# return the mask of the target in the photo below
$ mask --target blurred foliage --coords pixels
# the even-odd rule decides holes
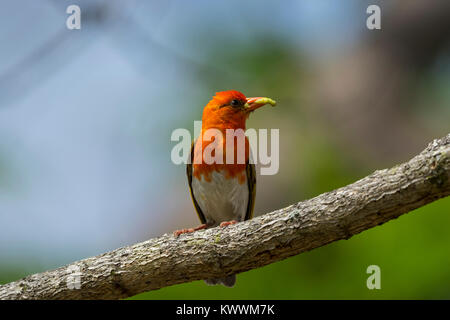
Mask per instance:
[[[341,187],[363,177],[376,169],[380,169],[386,164],[366,162],[335,141],[336,130],[323,121],[312,98],[313,93],[311,89],[315,74],[314,64],[327,63],[308,57],[288,39],[270,31],[245,30],[252,33],[246,40],[223,34],[211,36],[211,30],[204,27],[195,32],[191,43],[196,45],[201,53],[200,66],[193,65],[186,69],[189,75],[183,81],[187,82],[178,89],[169,84],[166,99],[158,101],[156,110],[151,89],[140,97],[148,106],[134,115],[137,120],[130,125],[135,133],[131,138],[141,141],[148,155],[167,158],[171,148],[168,138],[173,128],[182,127],[193,130],[193,121],[201,118],[202,105],[207,103],[215,91],[233,89],[240,90],[249,96],[263,95],[275,98],[279,103],[277,108],[253,114],[248,127],[280,128],[280,172],[276,176],[260,178],[271,183],[259,183],[256,204],[258,214]],[[449,253],[450,197],[418,209],[395,220],[352,237],[270,265],[238,275],[236,287],[208,286],[202,281],[178,285],[138,295],[131,299],[422,299],[450,299],[450,257]],[[417,103],[422,120],[435,123],[439,130],[448,126],[442,114],[448,114],[448,103],[448,72],[443,75],[437,74],[422,82],[418,99],[435,105],[436,112],[430,112],[427,103]],[[6,283],[47,268],[31,261],[12,266],[8,261],[0,261],[0,283]],[[366,286],[366,268],[373,264],[381,266],[381,290],[368,290]],[[0,157],[0,188],[11,170],[7,152],[1,152]],[[182,194],[169,195],[179,203],[187,205],[195,218],[187,190]],[[186,183],[183,170],[176,168],[167,173],[167,177],[177,171],[182,174],[170,182],[179,184]],[[147,119],[162,116],[162,121],[150,126]],[[167,216],[167,220],[180,218],[177,212]],[[358,115],[353,115],[347,121],[358,121]],[[147,144],[149,137],[153,137],[156,142]],[[150,75],[153,70],[144,71]],[[405,155],[405,161],[412,155]],[[49,256],[41,260],[51,260]]]

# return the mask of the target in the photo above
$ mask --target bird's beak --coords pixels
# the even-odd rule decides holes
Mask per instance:
[[[247,98],[247,101],[244,107],[247,112],[251,112],[267,104],[271,104],[269,105],[274,106],[276,105],[276,101],[266,97],[253,97],[251,98]]]

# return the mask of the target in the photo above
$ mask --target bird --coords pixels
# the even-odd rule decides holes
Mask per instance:
[[[192,144],[190,152],[190,159],[186,166],[186,172],[191,198],[201,223],[199,227],[178,230],[173,233],[177,237],[182,234],[216,226],[225,227],[252,218],[254,209],[256,190],[256,176],[255,165],[251,159],[250,145],[247,136],[245,138],[246,122],[252,112],[267,104],[275,106],[277,102],[268,97],[256,97],[248,98],[241,92],[234,90],[217,92],[203,110],[201,131],[199,137]],[[236,281],[236,275],[233,274],[222,278],[206,279],[205,282],[209,285],[221,284],[228,287],[233,287]],[[233,129],[237,136],[227,136],[228,129]],[[213,159],[209,159],[206,150],[212,150],[210,154]],[[239,135],[246,144],[239,144]],[[232,144],[227,145],[227,139],[233,139]],[[213,140],[210,132],[216,133]]]

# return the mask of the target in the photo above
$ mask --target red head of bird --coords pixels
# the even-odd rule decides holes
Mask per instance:
[[[241,150],[239,143],[235,140],[239,140],[238,136],[246,131],[246,122],[251,112],[267,104],[274,106],[276,102],[270,98],[262,97],[256,97],[248,98],[239,91],[231,90],[217,93],[204,108],[202,119],[202,128],[200,136],[194,148],[194,175],[198,180],[203,176],[205,180],[209,180],[211,171],[224,171],[228,177],[238,177],[242,184],[245,180],[245,169],[249,156],[249,145],[248,140],[245,136],[245,150]],[[221,163],[212,163],[205,158],[205,150],[211,147],[212,142],[221,145],[222,154],[218,158],[222,159]],[[233,153],[233,162],[228,161],[226,156],[228,148],[227,145],[227,129],[232,129],[236,135],[231,144]],[[220,138],[216,135],[212,138],[210,128],[221,133]],[[239,153],[244,155],[243,161],[239,161]],[[215,156],[216,147],[211,154]]]

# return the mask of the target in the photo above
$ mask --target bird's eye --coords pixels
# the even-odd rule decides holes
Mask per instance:
[[[231,101],[231,106],[235,107],[240,106],[240,101],[236,99],[235,99]]]

